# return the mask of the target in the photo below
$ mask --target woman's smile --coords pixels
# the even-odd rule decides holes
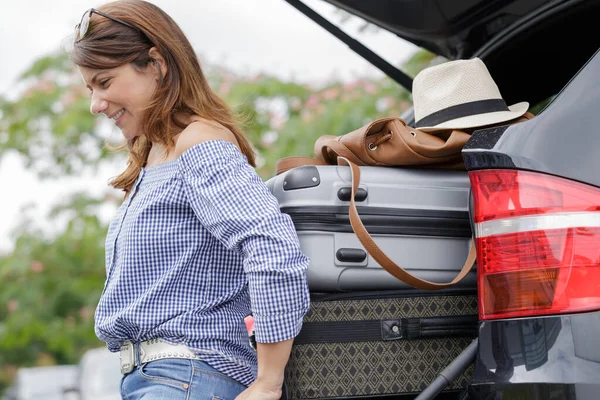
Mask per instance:
[[[110,117],[116,125],[119,127],[125,113],[125,109],[124,108],[118,111]]]
[[[151,102],[156,87],[159,74],[153,66],[136,67],[130,62],[117,67],[104,69],[96,69],[80,66],[79,69],[91,95],[90,111],[94,114],[104,114],[115,123],[127,140],[144,135],[143,128],[143,112]]]

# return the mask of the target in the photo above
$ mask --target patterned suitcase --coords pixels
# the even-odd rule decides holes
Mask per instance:
[[[443,291],[427,292],[406,290],[357,292],[338,294],[313,294],[311,310],[305,319],[302,330],[295,340],[286,372],[287,400],[372,398],[392,399],[402,395],[417,394],[430,384],[440,372],[466,348],[477,335],[477,298],[474,290],[452,289]],[[466,385],[472,372],[471,366],[444,391],[461,391]]]

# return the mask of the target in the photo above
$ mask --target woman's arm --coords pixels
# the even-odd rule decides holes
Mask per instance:
[[[290,355],[292,347],[293,339],[272,343],[257,343],[258,375],[254,383],[246,390],[239,395],[235,400],[279,400],[282,395],[282,387],[284,379],[284,371]]]
[[[293,338],[300,332],[304,317],[309,310],[310,298],[306,276],[309,260],[301,251],[298,238],[291,218],[280,211],[278,203],[262,180],[235,146],[222,139],[191,146],[181,154],[179,163],[184,189],[193,209],[205,228],[230,250],[238,252],[244,256],[243,270],[248,280],[248,291],[254,323],[258,357],[258,380],[237,400],[280,400],[285,366],[290,356]]]
[[[281,389],[284,378],[284,370],[290,355],[292,347],[293,339],[283,341],[274,343],[257,343],[258,372],[257,381],[262,382],[268,386],[273,386]]]

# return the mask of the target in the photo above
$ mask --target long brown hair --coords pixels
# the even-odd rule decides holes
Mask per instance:
[[[174,136],[186,127],[185,121],[196,115],[216,122],[228,128],[235,136],[242,152],[247,158],[250,165],[255,166],[255,155],[249,142],[242,131],[238,126],[240,121],[225,102],[211,90],[202,70],[198,58],[189,41],[174,20],[157,6],[142,0],[119,0],[102,5],[98,10],[111,16],[134,26],[137,30],[94,13],[91,15],[89,27],[83,39],[75,43],[71,58],[75,65],[93,69],[111,69],[131,62],[136,69],[146,68],[152,60],[149,55],[150,48],[154,46],[165,60],[167,71],[162,82],[157,88],[149,105],[145,111],[142,128],[144,135],[127,141],[119,149],[126,148],[130,154],[126,169],[110,182],[110,186],[129,192],[141,169],[145,165],[152,143],[161,143],[171,150],[175,144]]]

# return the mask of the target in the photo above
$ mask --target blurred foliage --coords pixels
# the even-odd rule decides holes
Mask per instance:
[[[0,371],[0,381],[6,384],[19,366],[66,364],[76,363],[85,349],[102,345],[95,336],[93,328],[93,313],[102,290],[105,277],[104,264],[104,237],[106,233],[106,224],[97,218],[97,207],[109,199],[94,199],[83,193],[79,193],[53,208],[48,217],[57,222],[62,218],[68,221],[64,229],[55,236],[48,238],[38,229],[35,221],[25,219],[20,225],[14,251],[10,255],[0,258],[0,363],[3,367]]]
[[[207,73],[213,89],[247,119],[245,130],[260,156],[262,163],[258,171],[263,178],[269,178],[277,159],[290,154],[311,155],[313,142],[322,134],[341,134],[357,128],[371,119],[382,116],[398,115],[410,105],[410,94],[389,78],[374,80],[361,79],[348,83],[334,82],[324,87],[314,88],[309,85],[282,81],[271,76],[241,77],[223,68],[208,66]],[[116,153],[110,152],[104,144],[111,135],[108,118],[92,116],[89,111],[89,94],[78,73],[71,65],[65,54],[43,57],[23,74],[19,83],[23,89],[21,95],[14,101],[0,100],[0,158],[9,151],[16,151],[22,155],[27,167],[43,178],[49,178],[77,174],[85,167],[94,167],[115,157]],[[431,58],[430,53],[418,53],[407,65],[408,71],[418,72]]]
[[[56,177],[77,173],[85,166],[95,166],[109,155],[108,150],[103,146],[105,138],[99,134],[97,120],[89,113],[88,92],[82,83],[81,77],[73,67],[65,54],[44,57],[35,62],[31,68],[21,75],[18,87],[22,88],[19,98],[13,101],[0,101],[0,158],[9,150],[16,151],[22,155],[27,167],[35,171],[42,177]]]
[[[313,146],[318,137],[325,134],[338,135],[351,131],[378,117],[394,115],[399,115],[410,106],[409,93],[387,78],[376,81],[362,79],[349,83],[333,83],[323,88],[315,89],[305,86],[280,82],[272,77],[261,76],[253,80],[232,83],[230,90],[227,81],[215,86],[230,104],[234,105],[237,112],[248,117],[245,131],[259,154],[258,172],[265,180],[273,175],[275,163],[278,159],[291,155],[313,156]]]
[[[76,363],[85,350],[102,345],[95,336],[93,328],[93,314],[105,281],[104,245],[107,223],[99,218],[99,208],[107,203],[117,206],[116,191],[107,188],[107,195],[102,198],[94,198],[85,193],[77,193],[54,207],[47,219],[59,229],[52,236],[44,234],[35,220],[24,218],[20,221],[13,252],[0,257],[0,388],[10,382],[18,367],[39,365]],[[216,65],[205,68],[213,89],[246,118],[245,130],[259,156],[258,172],[265,180],[272,176],[277,159],[292,155],[312,156],[315,139],[324,134],[338,135],[351,131],[378,117],[401,115],[410,105],[410,94],[390,79],[359,79],[352,82],[333,82],[321,87],[282,81],[271,76],[241,77]],[[106,117],[93,117],[89,112],[89,95],[78,74],[64,54],[42,57],[18,81],[20,93],[15,100],[0,99],[0,159],[11,151],[21,155],[29,169],[43,179],[80,174],[83,168],[96,168],[103,163],[123,162],[107,149],[104,143],[112,134]],[[433,59],[430,53],[417,53],[403,68],[413,76]]]

